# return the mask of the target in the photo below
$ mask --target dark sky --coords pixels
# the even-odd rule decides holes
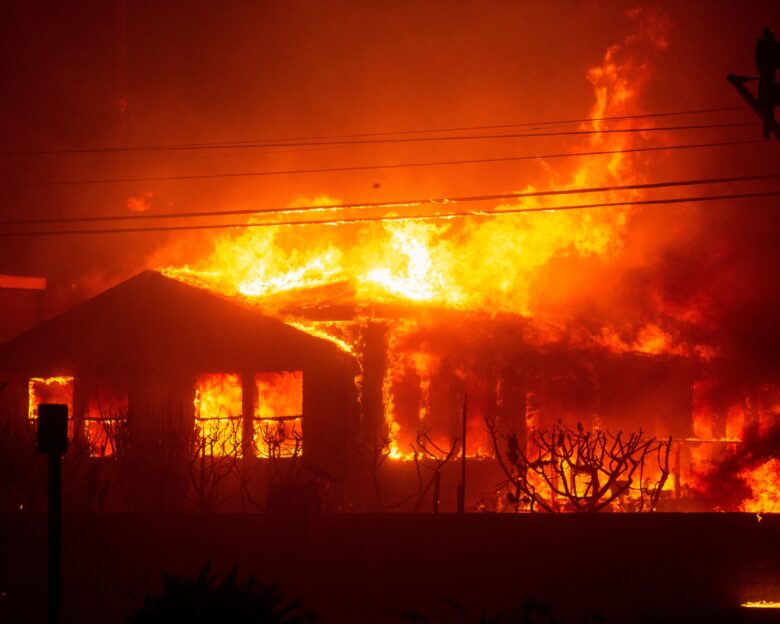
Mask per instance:
[[[3,152],[169,144],[336,135],[577,118],[586,117],[593,103],[593,90],[586,78],[587,69],[599,63],[608,47],[625,38],[634,28],[628,10],[639,5],[669,23],[669,47],[650,62],[639,113],[742,104],[725,78],[727,72],[753,73],[753,45],[764,24],[780,30],[780,5],[775,1],[716,3],[704,0],[647,3],[546,1],[379,2],[174,2],[128,1],[61,3],[9,2],[2,4],[0,134]],[[437,145],[418,144],[308,149],[0,155],[2,219],[128,214],[128,197],[147,198],[151,212],[203,210],[286,204],[300,196],[326,195],[348,201],[508,191],[539,183],[539,163],[443,168],[190,181],[58,186],[28,186],[41,181],[196,174],[490,156],[561,149],[560,139],[527,143],[506,141]],[[145,267],[160,250],[204,240],[204,235],[135,235],[24,239],[0,238],[0,272],[45,275],[66,303]],[[707,176],[770,169],[780,153],[775,145],[668,159],[646,178]],[[758,129],[712,131],[714,140],[758,135]],[[722,233],[739,248],[739,234],[721,223]],[[712,117],[716,120],[751,120],[749,113]],[[127,112],[119,113],[120,97],[127,98]]]

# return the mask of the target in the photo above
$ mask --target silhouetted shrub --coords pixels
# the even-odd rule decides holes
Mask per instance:
[[[156,596],[147,596],[141,609],[127,620],[127,624],[150,624],[180,622],[191,624],[202,622],[212,624],[219,622],[231,624],[307,624],[319,620],[314,614],[303,611],[297,601],[288,599],[276,584],[264,585],[251,575],[246,581],[237,581],[237,567],[233,568],[221,581],[217,582],[217,575],[211,574],[211,561],[194,577],[179,577],[163,573],[165,584],[163,592]]]

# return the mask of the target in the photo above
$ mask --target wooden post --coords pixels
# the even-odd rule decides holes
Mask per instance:
[[[255,452],[254,447],[254,413],[256,388],[253,371],[249,370],[245,370],[241,372],[242,386],[242,419],[241,426],[242,436],[241,453],[245,461],[254,456]]]
[[[465,393],[462,410],[462,442],[461,465],[461,481],[458,488],[458,513],[465,513],[466,474],[466,461],[467,439],[467,396]]]

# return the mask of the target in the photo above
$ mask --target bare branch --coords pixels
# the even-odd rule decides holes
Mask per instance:
[[[547,430],[533,430],[528,437],[527,448],[523,448],[515,432],[499,437],[494,422],[485,422],[492,441],[499,464],[510,483],[515,486],[515,494],[509,500],[519,506],[519,494],[525,495],[530,511],[537,507],[547,511],[600,511],[627,497],[631,499],[629,507],[638,511],[655,509],[668,476],[668,460],[672,439],[645,438],[642,430],[629,434],[619,431],[615,434],[599,429],[588,431],[579,422],[574,430],[560,421]],[[535,460],[529,459],[529,454],[536,456]]]

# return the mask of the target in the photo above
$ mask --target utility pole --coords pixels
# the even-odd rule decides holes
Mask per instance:
[[[730,74],[726,78],[736,89],[762,121],[764,138],[769,138],[771,133],[780,141],[780,127],[775,118],[775,107],[780,105],[780,86],[776,81],[776,71],[780,63],[780,44],[776,41],[774,33],[769,28],[764,28],[762,37],[757,39],[755,49],[755,59],[758,76],[745,76]],[[758,81],[757,95],[753,94],[744,84],[753,81]]]
[[[461,464],[461,481],[458,487],[458,500],[457,510],[460,514],[465,513],[466,472],[467,424],[467,396],[465,393],[462,408],[462,441]]]
[[[48,528],[47,613],[48,624],[59,624],[61,615],[61,460],[68,447],[67,429],[68,425],[68,406],[61,404],[39,404],[38,409],[37,432],[37,448],[39,453],[47,455],[48,461]]]

